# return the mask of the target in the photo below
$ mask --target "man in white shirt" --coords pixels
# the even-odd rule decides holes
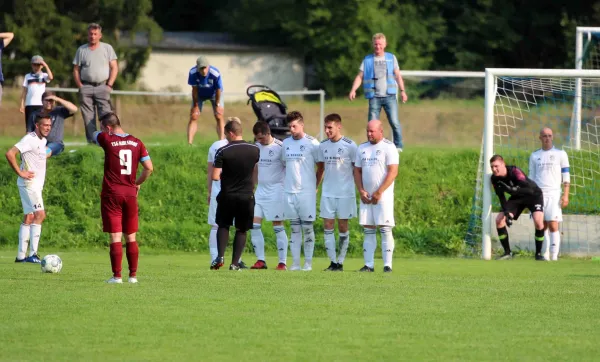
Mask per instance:
[[[300,263],[302,243],[303,238],[304,244],[305,265],[301,270],[308,271],[312,270],[312,261],[315,240],[313,223],[316,217],[316,202],[317,186],[320,182],[316,174],[315,165],[318,159],[319,141],[304,133],[304,123],[302,113],[294,111],[287,114],[286,121],[290,129],[291,136],[284,140],[282,158],[286,165],[284,185],[285,199],[285,218],[290,221],[292,231],[290,241],[290,250],[292,254],[293,263],[290,270],[300,270]]]
[[[257,145],[260,151],[259,161],[255,170],[254,181],[258,185],[255,191],[255,202],[253,226],[251,230],[251,240],[258,260],[250,269],[267,269],[264,253],[264,238],[261,228],[262,218],[272,222],[275,234],[278,253],[278,264],[275,270],[287,270],[286,264],[288,241],[283,223],[284,217],[284,196],[283,187],[285,175],[285,164],[282,159],[283,143],[272,136],[267,122],[259,121],[253,126],[253,131]]]
[[[568,205],[569,201],[570,175],[568,155],[564,150],[559,150],[553,146],[553,133],[551,129],[546,127],[541,130],[539,138],[541,142],[542,148],[535,151],[531,154],[529,161],[529,178],[533,180],[543,192],[544,222],[544,227],[545,231],[543,252],[546,259],[556,261],[559,253],[561,240],[559,228],[559,222],[562,222],[562,209]]]
[[[220,181],[212,181],[212,175],[216,152],[221,148],[228,144],[227,138],[213,142],[209,149],[207,160],[207,203],[209,204],[208,219],[208,223],[211,227],[209,235],[209,250],[211,259],[211,262],[216,259],[218,255],[217,244],[217,234],[218,226],[215,219],[216,217],[217,202],[216,198],[221,189]],[[226,121],[234,121],[241,124],[239,117],[231,117]],[[239,264],[241,268],[246,269],[246,265],[240,260]]]
[[[354,163],[356,156],[357,147],[356,143],[341,134],[342,120],[340,115],[334,113],[325,117],[325,132],[328,138],[319,145],[319,157],[317,165],[317,178],[323,177],[322,191],[320,205],[320,215],[324,220],[324,235],[326,252],[331,262],[326,271],[343,271],[343,264],[349,243],[348,220],[355,217],[357,212],[355,186],[353,174]],[[336,217],[338,221],[339,243],[339,256],[336,256],[336,246],[334,229]]]
[[[393,238],[392,229],[395,224],[394,215],[394,181],[398,173],[399,156],[395,146],[392,142],[384,138],[382,123],[378,120],[371,120],[367,127],[367,135],[368,141],[358,146],[355,163],[354,174],[355,182],[360,195],[359,223],[364,227],[364,242],[363,246],[365,265],[359,271],[364,272],[374,272],[374,255],[377,244],[376,239],[376,227],[380,228],[382,243],[381,247],[384,266],[384,272],[391,272],[393,252],[395,243]]]
[[[28,133],[14,146],[6,152],[6,158],[9,164],[18,176],[17,183],[25,216],[19,231],[19,246],[17,256],[15,260],[16,263],[28,262],[33,263],[40,263],[41,261],[38,255],[38,248],[41,232],[41,225],[45,217],[44,205],[42,197],[42,192],[45,180],[46,166],[46,136],[50,133],[52,121],[49,117],[39,115],[35,120],[36,127],[34,132]],[[18,165],[16,156],[20,152],[22,163]],[[27,248],[30,244],[30,250],[29,257],[26,257]]]

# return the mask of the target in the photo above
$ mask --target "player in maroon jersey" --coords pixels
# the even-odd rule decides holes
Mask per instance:
[[[104,232],[110,233],[110,255],[113,277],[106,282],[119,284],[123,282],[121,276],[123,251],[122,246],[122,235],[125,234],[126,243],[126,253],[129,269],[129,283],[137,283],[136,271],[137,272],[139,250],[136,238],[136,233],[138,229],[138,210],[137,195],[141,185],[152,173],[153,167],[150,157],[142,141],[124,132],[116,114],[109,113],[101,117],[100,122],[102,131],[94,133],[94,141],[103,148],[105,154],[104,167],[104,175],[101,196],[101,212]],[[139,177],[137,177],[138,162],[142,164],[143,169]]]

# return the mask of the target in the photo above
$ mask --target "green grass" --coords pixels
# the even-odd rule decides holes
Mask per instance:
[[[478,151],[468,149],[447,149],[413,148],[402,153],[399,174],[395,186],[395,213],[397,225],[394,229],[398,252],[444,255],[454,255],[461,252],[471,207],[472,191],[475,183]],[[138,239],[144,247],[205,252],[208,248],[209,227],[207,223],[206,159],[209,143],[204,143],[196,147],[177,145],[165,145],[150,147],[155,172],[141,190],[139,198],[140,210],[140,229]],[[64,154],[49,160],[44,195],[47,218],[44,222],[41,244],[46,247],[75,248],[104,247],[108,242],[107,236],[102,232],[99,201],[103,169],[103,152],[99,147],[86,146],[75,148],[77,152]],[[0,218],[0,245],[15,245],[22,216],[21,202],[17,190],[14,172],[6,165],[0,168]],[[350,225],[351,236],[350,255],[362,255],[362,229],[354,218]],[[265,226],[266,250],[275,250],[275,238],[271,227]],[[319,219],[315,224],[317,240],[322,240],[322,223]],[[317,242],[316,255],[325,255],[323,243]]]
[[[600,352],[600,316],[597,312],[597,301],[600,296],[600,264],[589,260],[562,260],[557,263],[539,263],[526,258],[505,262],[489,262],[465,259],[420,257],[395,259],[393,274],[382,274],[379,259],[374,274],[352,272],[361,266],[362,259],[347,260],[345,273],[319,272],[328,265],[325,259],[315,259],[313,272],[241,271],[208,271],[208,255],[148,252],[142,248],[138,285],[108,285],[102,282],[111,275],[107,252],[61,252],[65,267],[60,275],[41,274],[38,265],[14,265],[14,250],[0,250],[0,346],[0,360],[238,360],[293,361],[496,360],[518,361],[553,360],[596,360]],[[272,256],[266,260],[272,268],[276,261]],[[246,253],[246,261],[254,259]]]

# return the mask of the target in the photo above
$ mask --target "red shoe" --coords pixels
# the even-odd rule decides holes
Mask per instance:
[[[276,270],[280,270],[284,271],[287,270],[286,264],[284,263],[279,263],[276,268]]]
[[[265,261],[259,260],[249,269],[267,269],[267,266]]]

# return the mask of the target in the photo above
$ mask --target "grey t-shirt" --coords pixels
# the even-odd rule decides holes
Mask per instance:
[[[74,115],[65,107],[61,106],[57,106],[49,113],[52,123],[51,130],[46,138],[48,143],[63,143],[64,135],[64,127],[65,119]],[[37,112],[32,112],[30,117],[29,124],[33,125],[33,129],[35,129],[35,118],[39,111]]]
[[[374,75],[377,80],[375,82],[375,97],[384,97],[388,96],[387,91],[387,67],[385,59],[385,56],[374,56]],[[399,68],[398,62],[396,57],[394,54],[393,59],[394,65],[394,70]],[[364,71],[364,59],[360,66],[360,71]]]
[[[110,71],[110,61],[118,59],[112,45],[106,43],[100,42],[97,48],[93,50],[89,49],[89,44],[81,45],[76,52],[73,64],[80,66],[80,79],[83,81],[98,83],[104,82],[108,80]]]

